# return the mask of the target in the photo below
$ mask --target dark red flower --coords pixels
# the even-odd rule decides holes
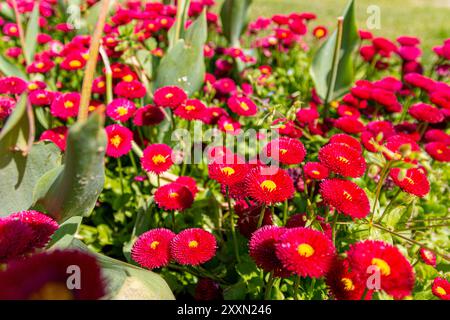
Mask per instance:
[[[4,263],[11,259],[19,257],[29,252],[31,247],[33,247],[33,242],[35,235],[31,227],[25,224],[20,221],[13,219],[4,218],[0,218],[0,263]]]
[[[346,134],[335,134],[330,138],[329,143],[341,143],[346,145],[356,150],[360,153],[362,153],[362,148],[360,143],[358,140],[351,136]]]
[[[89,254],[76,250],[69,250],[63,251],[55,250],[57,251],[46,252],[34,255],[26,259],[9,263],[6,271],[0,272],[0,300],[92,300],[102,298],[106,292],[105,288],[106,284],[101,274],[101,270],[95,258]],[[78,270],[79,270],[79,286],[71,290],[67,285],[74,270]],[[74,269],[73,266],[79,267]]]
[[[196,286],[195,290],[194,299],[198,301],[206,301],[223,300],[223,294],[219,284],[211,279],[207,278],[200,278]]]
[[[175,184],[176,183],[183,185],[188,188],[191,192],[194,199],[198,191],[197,184],[194,178],[187,176],[180,176],[175,180]]]
[[[171,253],[175,261],[182,265],[190,265],[194,266],[202,264],[213,258],[215,254],[217,245],[215,237],[209,232],[199,228],[191,228],[184,230],[174,237],[171,243]]]
[[[322,180],[329,177],[329,171],[327,167],[318,162],[309,162],[304,165],[303,170],[307,178],[317,180]]]
[[[413,105],[409,108],[408,112],[411,116],[420,121],[423,121],[429,123],[438,123],[443,121],[444,120],[444,116],[442,112],[437,108],[425,103],[418,103]]]
[[[162,111],[160,107],[158,107],[151,105],[147,105],[136,110],[136,111],[134,115],[133,123],[137,126],[151,126],[156,125],[162,122],[165,118],[164,112]]]
[[[282,263],[276,254],[276,244],[280,239],[286,230],[286,228],[274,226],[264,226],[253,233],[249,242],[249,254],[255,262],[258,267],[267,272],[274,272],[275,277],[287,277],[292,273],[284,268]]]
[[[422,260],[425,264],[430,265],[434,267],[436,267],[436,256],[433,252],[429,250],[424,248],[420,248],[420,256]]]
[[[42,133],[39,140],[41,141],[45,141],[46,140],[51,141],[58,146],[61,150],[61,151],[65,151],[68,128],[64,126],[59,126],[61,127],[57,127],[50,129],[47,130]]]
[[[154,94],[154,102],[156,106],[163,107],[168,107],[172,109],[175,109],[183,104],[187,99],[187,95],[184,90],[178,87],[174,86],[168,86],[157,89]]]
[[[341,117],[337,119],[334,123],[334,126],[339,129],[347,133],[352,134],[359,133],[363,131],[364,127],[363,123],[356,118],[351,116],[344,116],[346,117]]]
[[[441,162],[450,162],[450,145],[442,142],[430,142],[425,145],[425,149],[428,154],[434,159]]]
[[[251,234],[256,231],[261,216],[262,210],[262,205],[260,205],[251,201],[247,204],[246,200],[238,200],[235,205],[235,212],[238,217],[237,225],[241,234],[250,239]],[[270,208],[264,208],[264,216],[262,222],[262,226],[269,225],[273,224],[272,214]],[[241,193],[245,194],[245,188],[243,188]]]

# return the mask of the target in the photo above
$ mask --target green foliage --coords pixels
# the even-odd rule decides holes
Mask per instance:
[[[228,42],[231,47],[239,47],[239,40],[244,28],[247,23],[248,15],[248,9],[251,4],[252,0],[224,0],[220,13],[220,16],[222,24],[223,32],[228,41]]]
[[[322,99],[326,99],[328,91],[330,90],[329,101],[338,98],[347,92],[354,80],[353,53],[358,40],[358,29],[356,23],[354,0],[350,0],[344,12],[343,31],[342,41],[338,57],[338,62],[337,75],[334,87],[331,88],[333,80],[332,81],[333,60],[337,39],[337,30],[326,40],[316,53],[313,59],[310,71],[318,94]]]
[[[35,192],[37,196],[35,199],[36,203],[51,215],[60,221],[64,221],[70,217],[75,216],[83,216],[89,214],[94,207],[98,197],[103,188],[104,180],[104,159],[106,144],[106,136],[103,126],[103,119],[100,114],[95,113],[84,123],[77,123],[71,127],[68,134],[65,161],[62,170],[57,173],[56,168],[53,173],[43,177],[44,181],[40,181]]]
[[[178,39],[161,60],[156,73],[155,85],[155,89],[170,85],[176,85],[183,88],[190,96],[196,91],[201,88],[204,80],[205,68],[203,53],[203,47],[207,38],[207,30],[206,15],[204,11],[192,24],[185,32],[185,37]]]
[[[39,15],[40,15],[38,2],[34,7],[28,22],[25,35],[25,52],[26,54],[25,59],[28,65],[34,60],[35,53],[37,46],[37,36],[39,32]]]

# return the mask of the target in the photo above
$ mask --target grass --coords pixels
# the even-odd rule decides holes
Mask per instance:
[[[393,39],[401,35],[409,35],[419,37],[422,41],[422,48],[424,52],[423,59],[425,63],[430,63],[433,58],[432,47],[443,43],[446,38],[450,38],[450,0],[356,0],[356,9],[359,29],[367,29],[366,22],[369,16],[367,12],[368,7],[372,5],[380,6],[381,28],[378,30],[369,30],[376,35],[383,36]],[[252,19],[261,16],[270,16],[276,13],[307,12],[313,12],[317,14],[318,20],[314,22],[314,26],[319,24],[324,25],[328,28],[334,28],[336,19],[343,12],[348,0],[254,0],[250,9],[250,14]]]

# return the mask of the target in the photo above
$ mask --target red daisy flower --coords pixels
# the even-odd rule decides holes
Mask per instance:
[[[4,263],[13,258],[19,257],[27,253],[32,246],[34,237],[34,233],[30,226],[21,222],[21,221],[5,218],[0,218],[0,263]]]
[[[198,192],[197,184],[194,178],[187,176],[180,176],[175,180],[175,184],[176,183],[183,185],[188,188],[191,192],[193,196],[194,199]]]
[[[131,149],[133,137],[132,131],[125,127],[117,124],[113,124],[115,125],[110,125],[105,128],[108,140],[106,152],[107,155],[116,158],[120,157],[128,153]]]
[[[172,149],[168,145],[164,144],[154,144],[149,146],[144,150],[143,155],[141,159],[141,164],[145,171],[150,172],[158,174],[168,171],[173,164],[172,157]]]
[[[301,137],[302,137],[303,134],[301,130],[297,127],[293,121],[284,118],[281,118],[274,120],[272,124],[272,127],[277,130],[280,135],[287,136],[291,138],[297,139]]]
[[[445,133],[443,130],[435,129],[430,129],[432,130],[428,130],[425,134],[425,140],[428,142],[442,142],[448,144],[450,144],[450,135]]]
[[[200,120],[203,116],[206,107],[200,100],[194,99],[189,99],[175,109],[174,114],[184,119],[189,120]]]
[[[16,104],[16,102],[13,98],[7,97],[0,97],[0,120],[7,118],[11,113]]]
[[[96,260],[93,256],[77,250],[57,251],[46,252],[34,255],[27,259],[13,262],[9,264],[7,270],[0,273],[0,300],[92,300],[102,298],[105,294],[105,283],[102,277],[100,268]],[[71,275],[68,271],[72,266],[76,266],[81,270],[80,275],[80,288],[69,289],[67,285],[68,279]]]
[[[152,105],[148,105],[137,109],[134,116],[133,123],[137,126],[151,126],[156,125],[162,122],[165,118],[164,112],[158,107]]]
[[[344,105],[339,105],[337,109],[337,112],[340,117],[352,117],[359,118],[360,116],[360,112],[355,108],[350,106]]]
[[[315,120],[319,118],[319,114],[317,110],[312,108],[308,108],[310,109],[299,109],[296,114],[296,120],[302,124],[306,124],[314,122]]]
[[[83,55],[77,52],[75,53],[69,53],[61,63],[60,66],[62,69],[71,71],[72,70],[78,70],[84,68],[86,64],[86,59],[84,59]]]
[[[372,266],[378,267],[380,274],[380,281],[381,289],[396,299],[400,299],[410,295],[414,286],[414,274],[411,265],[396,247],[381,241],[366,240],[352,245],[347,253],[350,269],[356,273],[363,283],[367,283],[367,279],[371,274],[368,268]]]
[[[3,32],[6,36],[13,37],[19,37],[19,30],[17,26],[17,24],[13,23],[6,23],[3,27]]]
[[[182,265],[190,265],[194,266],[202,264],[213,258],[216,252],[216,238],[209,232],[199,228],[192,228],[184,230],[174,237],[171,243],[171,254],[175,261]]]
[[[122,81],[117,84],[114,89],[114,93],[119,96],[122,97],[132,99],[136,99],[143,98],[146,94],[146,89],[143,84],[136,80],[131,80],[133,81]]]
[[[313,32],[314,37],[318,38],[316,39],[321,39],[327,36],[328,31],[327,30],[324,26],[318,26],[314,28],[312,34]]]
[[[441,162],[450,162],[450,145],[442,142],[430,142],[425,145],[425,149],[428,154],[434,159]]]
[[[27,83],[23,80],[21,78],[15,77],[11,76],[13,77],[6,77],[0,78],[0,94],[14,94],[18,95],[22,94],[26,89],[27,91]]]
[[[37,60],[33,61],[30,65],[28,65],[26,69],[27,73],[39,73],[43,74],[49,72],[55,65],[55,64],[52,60],[47,57],[42,57]]]
[[[364,190],[353,182],[348,180],[343,180],[334,178],[325,180],[320,185],[320,193],[325,203],[334,207],[340,212],[353,218],[364,218],[369,214],[370,206],[368,198]]]
[[[334,126],[339,129],[347,133],[352,134],[359,133],[363,131],[364,129],[364,124],[357,119],[358,118],[347,116],[339,118],[334,122]]]
[[[329,143],[341,143],[346,145],[356,150],[360,153],[362,153],[362,148],[360,143],[358,140],[351,136],[346,134],[335,134],[330,138]]]
[[[74,92],[70,93],[60,94],[55,97],[50,107],[51,114],[54,116],[65,120],[66,119],[77,116],[79,111],[80,99],[81,98],[79,93]]]
[[[426,176],[422,170],[418,168],[410,168],[405,170],[398,168],[392,168],[390,171],[390,177],[393,179],[394,183],[407,193],[415,195],[419,197],[423,197],[430,192],[430,185],[428,180]]]
[[[195,289],[194,299],[198,301],[206,301],[223,300],[223,294],[219,284],[216,282],[208,278],[201,278],[198,282]]]
[[[108,104],[106,108],[106,112],[107,116],[108,116],[114,120],[124,122],[131,118],[134,114],[136,110],[136,106],[135,105],[132,101],[122,98],[117,98],[119,99],[115,99]]]
[[[32,105],[39,106],[43,106],[50,105],[52,102],[54,98],[54,94],[52,92],[42,89],[35,89],[37,90],[32,90],[29,94],[29,99]]]
[[[235,121],[231,118],[225,117],[221,117],[218,121],[218,126],[220,130],[224,132],[232,135],[236,135],[239,134],[241,126],[239,122]]]
[[[7,219],[15,220],[19,221],[25,224],[31,228],[34,235],[31,246],[37,248],[41,248],[47,245],[50,239],[53,234],[59,227],[58,223],[48,216],[42,213],[32,210],[27,211],[23,211],[11,214]]]
[[[424,262],[425,264],[430,265],[434,267],[436,267],[436,256],[433,252],[429,250],[424,248],[420,248],[419,253],[420,251],[420,256]]]
[[[263,150],[263,156],[269,157],[282,164],[290,165],[295,164],[300,164],[304,159],[306,155],[306,150],[302,142],[298,140],[286,137],[284,137],[277,139],[273,140],[266,145]]]
[[[342,259],[336,258],[330,270],[326,276],[326,282],[331,291],[332,294],[336,300],[361,300],[363,294],[366,288],[366,284],[362,282],[356,274],[350,270],[349,263],[347,259]],[[368,290],[365,297],[365,300],[371,300],[372,296],[372,290]]]
[[[432,293],[437,297],[443,300],[450,300],[450,282],[443,278],[438,277],[434,279],[432,286]]]
[[[366,169],[366,162],[358,150],[348,146],[347,144],[337,143],[330,143],[320,148],[318,155],[320,162],[330,169],[332,171],[343,176],[356,178],[361,177],[364,173]]]
[[[106,78],[103,76],[101,76],[94,79],[92,87],[92,92],[94,93],[101,94],[105,94],[106,92]]]
[[[242,116],[252,116],[256,114],[258,110],[256,104],[250,99],[246,97],[241,97],[234,95],[228,99],[227,104],[230,109],[235,113]]]
[[[228,163],[221,163],[221,161],[214,162],[208,165],[208,169],[209,177],[213,179],[226,186],[230,186],[242,181],[245,177],[248,171],[248,165],[244,164],[238,162],[236,157],[232,160],[236,160]]]
[[[258,267],[267,272],[274,272],[275,277],[288,277],[292,273],[284,268],[282,263],[276,254],[276,244],[285,232],[286,228],[275,226],[264,226],[253,233],[249,242],[249,253],[251,257],[255,262]]]
[[[172,109],[175,109],[184,103],[187,99],[187,95],[184,90],[178,87],[174,86],[168,86],[157,89],[154,93],[154,102],[156,106],[163,107],[168,107]]]
[[[304,174],[305,174],[307,178],[317,180],[322,180],[328,177],[329,175],[329,171],[327,167],[318,162],[307,162],[303,168]]]
[[[64,126],[59,126],[61,127],[57,127],[50,129],[47,130],[42,133],[39,140],[43,141],[47,140],[52,142],[58,146],[61,151],[65,151],[66,145],[66,141],[68,132],[68,128]]]
[[[154,197],[155,201],[159,207],[168,210],[177,210],[182,211],[186,209],[190,208],[194,200],[193,195],[189,189],[185,186],[181,184],[173,182],[160,187],[156,191]]]
[[[133,245],[131,252],[131,258],[144,268],[152,269],[162,267],[168,265],[171,259],[170,252],[170,244],[175,235],[170,229],[158,228],[146,232],[140,235]]]
[[[307,276],[317,278],[326,274],[329,270],[335,256],[335,248],[332,242],[324,233],[311,229],[299,227],[286,230],[276,243],[276,254],[286,269],[300,276],[305,277]]]
[[[438,123],[443,121],[444,119],[444,114],[437,108],[425,103],[418,103],[413,105],[409,108],[408,112],[411,116],[420,121],[423,121],[429,123]]]
[[[395,159],[398,160],[403,158],[407,160],[412,156],[411,152],[412,153],[420,152],[420,147],[415,141],[408,137],[404,135],[396,135],[389,137],[386,141],[384,146],[387,150],[383,150],[383,155],[389,160]],[[405,153],[406,149],[408,152],[407,154]]]
[[[273,167],[257,167],[250,170],[246,178],[246,187],[248,195],[257,202],[269,205],[279,202],[282,202],[292,197],[295,192],[293,181],[292,179],[285,170]]]

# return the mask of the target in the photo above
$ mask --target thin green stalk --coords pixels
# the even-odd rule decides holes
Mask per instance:
[[[269,274],[269,279],[267,285],[266,284],[265,295],[264,300],[270,300],[271,296],[271,292],[275,278],[274,277],[274,273],[272,270]]]
[[[384,181],[392,163],[392,160],[390,160],[384,166],[380,175],[380,179],[377,185],[376,191],[375,198],[372,210],[371,222],[373,222],[373,218],[374,220],[376,206],[379,200],[380,195],[381,191]]]
[[[339,53],[341,48],[343,33],[343,23],[344,19],[342,16],[338,18],[337,25],[336,44],[334,50],[330,82],[327,89],[326,97],[324,103],[324,118],[328,117],[329,107],[329,103],[335,86],[337,75],[339,63]]]
[[[381,222],[386,214],[389,213],[392,206],[394,202],[401,192],[401,190],[399,187],[397,191],[391,199],[390,201],[383,212],[381,216],[378,220],[377,223],[381,223]]]
[[[337,229],[338,214],[336,210],[334,213],[334,214],[332,226],[332,238],[333,244],[335,244],[336,234],[337,232],[336,227]]]
[[[120,156],[119,158],[117,158],[118,163],[119,175],[120,179],[121,193],[123,196],[124,192],[123,175],[123,171],[122,164]]]
[[[132,164],[134,170],[137,176],[139,173],[139,169],[138,169],[134,155],[132,151],[129,152],[129,157]]]
[[[231,205],[231,199],[229,193],[229,188],[227,185],[226,190],[226,194],[228,203],[230,222],[231,231],[232,235],[233,243],[236,259],[238,262],[239,263],[240,262],[239,251],[236,234],[235,228],[234,213],[233,207]]]
[[[264,218],[266,207],[267,206],[263,205],[262,208],[258,221],[257,228],[258,229],[262,226]]]
[[[287,221],[288,205],[288,200],[286,199],[284,203],[283,214],[283,224],[286,225]]]
[[[300,283],[300,276],[296,275],[298,276],[295,276],[294,284],[293,293],[294,300],[299,300],[298,295],[298,291]]]

